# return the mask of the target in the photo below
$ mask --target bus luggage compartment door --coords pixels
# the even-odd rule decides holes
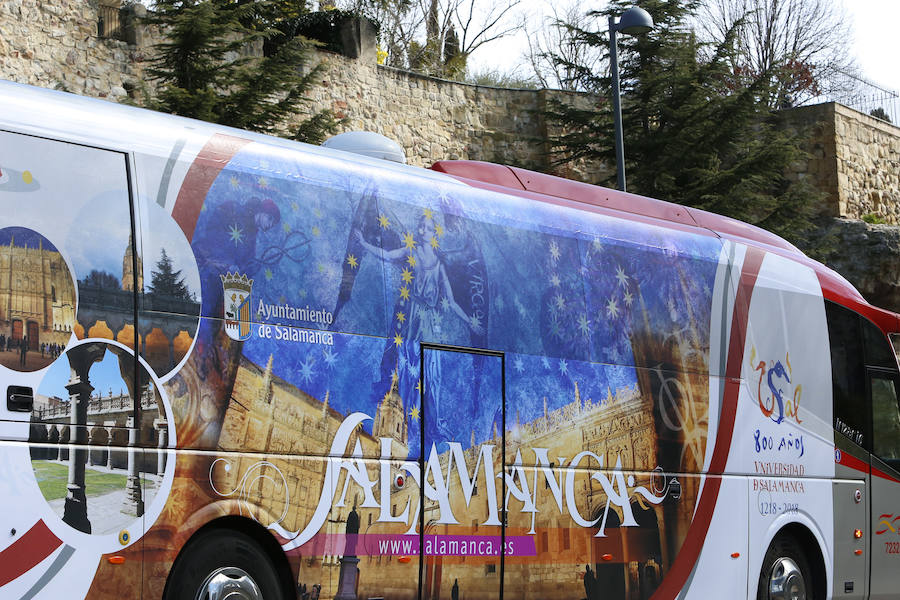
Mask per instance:
[[[422,458],[426,475],[422,529],[423,565],[420,597],[426,600],[490,599],[499,597],[502,578],[502,503],[504,483],[498,475],[502,472],[504,426],[503,355],[466,349],[422,345],[421,387],[423,435]]]

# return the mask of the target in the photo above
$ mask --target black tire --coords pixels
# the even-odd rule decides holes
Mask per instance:
[[[772,542],[765,555],[758,583],[757,600],[813,600],[817,597],[813,588],[814,584],[808,562],[800,546],[793,537],[778,534]]]
[[[229,530],[212,530],[200,534],[185,546],[175,563],[169,577],[165,592],[165,600],[208,600],[210,587],[224,585],[238,594],[233,598],[253,600],[283,600],[283,595],[277,572],[270,559],[254,539],[241,532]]]

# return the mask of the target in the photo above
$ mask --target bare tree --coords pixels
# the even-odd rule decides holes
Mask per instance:
[[[418,3],[414,0],[345,0],[340,3],[341,8],[364,14],[380,24],[379,39],[380,50],[385,53],[383,61],[386,65],[401,68],[408,68],[409,62],[408,49],[424,26],[425,14],[418,10]]]
[[[733,65],[736,74],[749,80],[761,76],[767,76],[771,85],[770,106],[780,108],[798,105],[813,97],[845,93],[848,79],[845,75],[856,70],[850,51],[851,29],[843,7],[834,0],[706,0],[697,18],[699,31],[710,41],[722,41],[732,28],[737,28],[738,62]]]
[[[410,69],[441,77],[459,78],[465,74],[467,59],[476,50],[487,44],[521,29],[523,25],[514,18],[521,0],[344,0],[341,4],[342,8],[357,10],[373,18],[381,24],[380,42],[387,55],[387,65]]]
[[[525,28],[528,41],[527,60],[530,65],[535,77],[543,88],[560,89],[578,91],[595,91],[597,75],[608,71],[608,63],[604,53],[599,46],[586,43],[581,32],[599,28],[595,22],[597,16],[587,13],[579,2],[571,2],[567,5],[559,7],[550,3],[551,15],[544,15],[537,29]]]

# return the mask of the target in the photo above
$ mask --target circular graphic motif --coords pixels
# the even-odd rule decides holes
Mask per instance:
[[[170,430],[170,410],[157,379],[141,359],[136,373],[134,353],[122,344],[94,338],[73,345],[46,371],[36,392],[29,437],[31,465],[40,490],[51,511],[43,517],[58,538],[71,543],[77,540],[105,551],[128,545],[142,535],[145,523],[153,523],[165,502],[174,472],[173,458],[174,432]]]
[[[10,274],[0,280],[0,295],[4,300],[0,305],[0,365],[21,372],[33,372],[45,368],[60,356],[71,339],[76,323],[76,297],[74,280],[65,260],[55,245],[37,231],[23,227],[0,228],[0,271]]]
[[[163,381],[176,372],[189,356],[196,338],[201,308],[199,274],[193,252],[182,231],[168,213],[155,205],[147,210],[148,224],[138,245],[132,238],[111,242],[104,258],[109,263],[121,266],[121,270],[93,263],[82,267],[86,272],[78,274],[78,323],[75,333],[79,339],[100,338],[118,341],[133,349],[135,337],[139,340],[141,355],[155,374]],[[117,198],[101,197],[86,206],[85,211],[114,214],[118,208]],[[86,255],[96,251],[97,240],[77,238],[71,243]],[[136,295],[140,296],[140,314],[136,331],[134,317],[134,304]],[[127,223],[127,215],[122,215],[122,222]]]

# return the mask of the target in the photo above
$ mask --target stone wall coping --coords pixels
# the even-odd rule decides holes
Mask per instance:
[[[877,118],[852,108],[836,102],[826,103],[833,105],[835,113],[862,121],[867,125],[874,127],[890,135],[900,137],[900,127]]]
[[[377,64],[377,69],[390,73],[411,79],[425,80],[443,84],[447,84],[455,86],[474,88],[480,88],[498,91],[520,92],[536,94],[542,92],[562,93],[577,96],[589,97],[595,95],[589,92],[551,88],[510,88],[498,86],[493,86],[446,79],[386,65]],[[319,52],[327,53],[327,51],[317,50]]]

